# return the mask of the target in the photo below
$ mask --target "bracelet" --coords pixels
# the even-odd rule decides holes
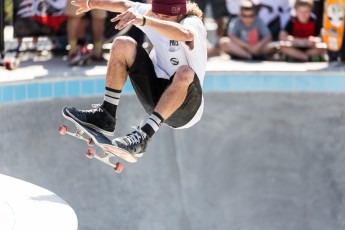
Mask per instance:
[[[91,7],[89,5],[89,0],[86,0],[86,5],[89,11],[90,9],[91,11]]]
[[[146,17],[145,16],[141,16],[143,17],[143,22],[141,26],[145,26],[146,22]]]

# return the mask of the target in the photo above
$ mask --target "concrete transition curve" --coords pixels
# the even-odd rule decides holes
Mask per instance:
[[[134,229],[147,230],[230,230],[336,230],[345,229],[345,94],[256,94],[214,93],[205,95],[205,111],[202,121],[193,128],[186,130],[172,130],[163,126],[154,137],[146,154],[135,164],[125,164],[124,173],[117,174],[109,167],[97,161],[85,158],[84,153],[88,147],[83,142],[59,134],[57,130],[61,123],[74,127],[62,118],[61,111],[62,106],[73,105],[82,108],[90,108],[90,104],[102,102],[102,98],[75,98],[0,105],[1,130],[0,153],[0,173],[33,183],[55,192],[74,208],[78,218],[78,230]],[[122,95],[117,117],[117,136],[132,131],[130,125],[137,125],[147,117],[134,96]]]
[[[77,224],[78,226],[76,215],[72,208],[68,204],[55,194],[47,190],[33,184],[7,176],[0,174],[0,183],[1,187],[0,194],[0,229],[5,230],[25,230],[30,229],[41,230],[45,230],[49,229],[54,230],[59,230],[63,229],[68,230],[77,230]]]

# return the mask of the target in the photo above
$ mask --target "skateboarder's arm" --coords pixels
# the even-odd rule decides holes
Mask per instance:
[[[76,12],[77,15],[83,13],[93,9],[99,9],[114,12],[120,12],[120,13],[124,12],[130,8],[132,6],[133,2],[126,0],[71,0],[71,4],[78,7],[78,8]]]
[[[162,20],[152,17],[147,16],[145,17],[129,10],[125,12],[116,16],[115,18],[111,19],[111,22],[115,22],[118,21],[118,23],[114,29],[121,30],[128,26],[132,24],[149,27],[156,31],[162,35],[172,40],[187,42],[191,42],[194,40],[194,36],[193,32],[183,25],[179,23],[171,21],[166,20]]]
[[[190,42],[194,40],[194,36],[193,32],[186,27],[178,23],[164,20],[157,19],[152,17],[147,17],[146,24],[146,26],[150,27],[167,38],[178,41]]]

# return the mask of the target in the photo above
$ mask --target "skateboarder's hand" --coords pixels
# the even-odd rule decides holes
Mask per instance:
[[[90,11],[91,9],[88,4],[89,4],[89,1],[83,0],[71,0],[71,4],[79,8],[76,11],[76,15],[77,15]]]
[[[115,29],[120,30],[121,30],[128,26],[133,24],[140,25],[143,23],[143,16],[134,13],[130,10],[128,10],[116,16],[115,18],[111,19],[111,22],[115,22],[118,21],[118,23],[115,27]]]

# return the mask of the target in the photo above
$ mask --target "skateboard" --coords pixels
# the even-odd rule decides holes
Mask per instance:
[[[18,68],[20,64],[19,52],[15,51],[7,51],[5,54],[4,58],[1,62],[1,66],[3,66],[8,70],[13,70]]]
[[[345,15],[345,2],[342,0],[326,0],[324,7],[323,25],[322,34],[324,42],[327,44],[329,51],[336,52],[340,50],[342,46],[344,33]]]
[[[92,63],[92,50],[88,49],[89,48],[85,45],[83,46],[78,48],[78,53],[76,57],[72,58],[69,63],[70,66],[90,66]]]
[[[34,60],[37,58],[45,58],[49,57],[49,53],[50,53],[47,49],[35,50],[37,49],[32,50],[30,49],[22,50],[14,49],[10,49],[6,51],[4,58],[1,63],[1,66],[3,66],[8,70],[14,70],[18,68],[19,68],[21,62],[24,61],[30,60]]]
[[[135,163],[138,159],[125,150],[118,147],[112,144],[111,140],[110,140],[104,135],[98,132],[97,131],[86,126],[73,119],[67,112],[65,107],[62,111],[62,115],[68,120],[72,121],[76,127],[76,131],[72,132],[68,131],[67,126],[61,125],[59,129],[60,134],[65,135],[66,134],[85,141],[90,146],[97,145],[103,153],[99,154],[92,148],[87,149],[86,156],[91,159],[94,158],[112,167],[117,173],[121,173],[125,167],[122,163],[113,161],[114,157],[118,157],[130,163]]]
[[[287,47],[304,48],[312,48],[308,45],[300,44],[289,41],[275,41],[277,42],[272,42],[267,46],[270,48],[280,49],[282,47]],[[317,42],[314,47],[316,48],[325,49],[327,48],[327,44],[323,42]]]
[[[79,56],[76,58],[75,58],[69,62],[69,65],[72,66],[90,66],[92,63],[92,54],[90,53],[88,54],[83,54]]]

